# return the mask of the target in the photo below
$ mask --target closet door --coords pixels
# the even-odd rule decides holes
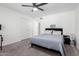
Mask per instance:
[[[32,24],[33,32],[33,36],[39,35],[40,34],[40,30],[39,23],[35,21],[34,20]]]

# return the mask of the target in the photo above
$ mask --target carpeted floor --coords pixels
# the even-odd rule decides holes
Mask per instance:
[[[30,45],[31,40],[29,39],[25,39],[27,40],[23,40],[9,45],[4,46],[2,52],[0,49],[0,56],[59,56],[60,54],[59,53],[55,51],[42,48],[36,46],[32,47]],[[65,45],[65,52],[66,56],[78,56],[79,55],[79,51],[74,47],[67,45]]]

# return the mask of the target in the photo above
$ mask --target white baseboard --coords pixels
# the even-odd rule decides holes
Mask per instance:
[[[4,46],[9,45],[20,41],[22,40],[18,40],[16,41],[11,42],[7,43],[4,43],[3,41],[3,45],[1,46]]]

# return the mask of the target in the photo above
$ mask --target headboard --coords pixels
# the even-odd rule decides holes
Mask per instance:
[[[52,30],[57,31],[61,31],[61,35],[63,35],[63,28],[45,28],[45,30],[50,30],[54,31]]]

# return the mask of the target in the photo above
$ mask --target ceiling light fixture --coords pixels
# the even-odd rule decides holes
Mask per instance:
[[[35,7],[33,7],[32,11],[36,11],[39,10]]]

